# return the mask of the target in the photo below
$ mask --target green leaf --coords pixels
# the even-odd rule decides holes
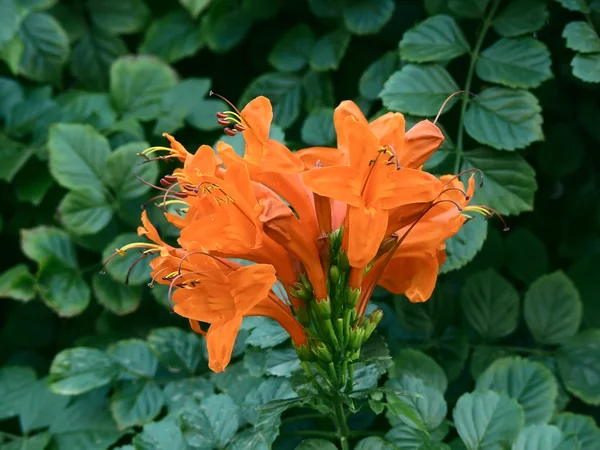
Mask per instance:
[[[560,429],[555,426],[542,424],[525,427],[512,447],[512,450],[553,450],[558,448],[562,441],[562,435]]]
[[[17,0],[17,4],[23,9],[28,11],[32,11],[45,10],[54,7],[59,0]]]
[[[448,0],[448,7],[453,13],[459,17],[470,18],[474,19],[483,17],[488,5],[489,0]]]
[[[414,450],[418,450],[423,444],[431,442],[432,436],[428,433],[410,426],[402,422],[398,422],[385,436],[385,438],[395,444],[391,449]]]
[[[519,314],[519,294],[511,284],[492,269],[488,269],[470,276],[464,285],[461,296],[461,303],[464,314],[469,323],[482,338],[487,341],[492,341],[507,336],[515,330],[518,324]]]
[[[205,398],[213,394],[215,389],[214,383],[209,379],[202,377],[194,377],[170,382],[164,386],[165,402],[170,412],[182,410],[187,403],[191,401],[196,402],[200,402]]]
[[[290,348],[284,349],[271,349],[267,355],[266,366],[266,372],[270,375],[281,377],[290,377],[294,371],[298,370],[301,365],[295,350]]]
[[[534,88],[552,77],[550,53],[545,45],[536,39],[529,37],[521,37],[519,38],[504,38],[497,41],[481,53],[477,61],[476,68],[477,75],[483,80],[515,88]]]
[[[102,178],[110,148],[108,141],[91,126],[78,124],[55,124],[50,130],[48,145],[50,156],[50,172],[60,185],[66,188],[75,190],[80,189],[102,190]]]
[[[298,397],[291,384],[286,378],[268,378],[253,390],[249,392],[244,401],[242,412],[244,418],[247,422],[256,426],[259,419],[262,419],[261,424],[263,426],[268,423],[275,423],[276,426],[280,425],[277,420],[283,411],[278,408],[274,408],[274,414],[269,415],[267,419],[264,414],[260,417],[261,412],[256,409],[272,401],[277,400],[286,400]]]
[[[549,15],[546,4],[543,0],[517,0],[511,2],[498,13],[493,20],[492,25],[495,31],[502,36],[507,37],[512,37],[535,32],[542,28],[548,19]]]
[[[179,2],[182,6],[188,10],[192,17],[197,18],[200,14],[211,2],[211,0],[179,0]]]
[[[394,358],[394,365],[389,368],[388,372],[390,379],[405,375],[414,377],[422,380],[425,386],[430,386],[439,390],[443,394],[446,390],[448,385],[448,381],[444,370],[431,357],[420,351],[411,349],[403,349],[398,352]]]
[[[536,97],[528,91],[492,87],[485,90],[471,101],[465,115],[465,129],[472,138],[479,142],[501,150],[513,150],[526,147],[533,142],[543,139],[541,108]]]
[[[476,218],[460,228],[458,233],[446,241],[446,260],[440,268],[440,273],[443,274],[462,267],[474,258],[476,254],[480,251],[486,239],[488,224],[483,218]]]
[[[15,34],[18,31],[21,17],[15,0],[5,0],[0,6],[0,45],[12,39]]]
[[[278,125],[285,129],[294,123],[299,116],[301,99],[300,79],[296,75],[284,73],[267,73],[253,80],[243,93],[240,103],[245,105],[254,98],[259,95],[263,95],[270,99],[273,105],[274,122]]]
[[[124,117],[132,117],[143,121],[157,118],[160,112],[160,104],[162,95],[177,84],[177,76],[170,66],[158,59],[148,56],[129,56],[120,58],[113,63],[110,69],[110,93],[117,110],[122,113]]]
[[[542,276],[531,285],[526,293],[524,305],[524,315],[526,323],[536,341],[545,344],[560,344],[577,333],[582,319],[582,304],[577,289],[571,280],[560,270],[549,275]]]
[[[398,57],[396,52],[387,52],[380,58],[371,63],[363,73],[360,78],[359,83],[359,91],[362,96],[370,100],[377,100],[380,92],[383,89],[384,83],[398,68]]]
[[[93,93],[72,91],[72,92],[65,94],[58,99],[62,114],[61,122],[71,122],[86,123],[92,125],[101,130],[105,130],[111,127],[116,121],[116,114],[112,107],[109,95],[105,93]]]
[[[43,260],[40,264],[38,274],[38,285],[41,297],[44,302],[61,317],[72,317],[80,314],[86,309],[90,302],[91,294],[89,287],[79,271],[65,264],[65,262],[55,257],[50,257]]]
[[[338,448],[329,441],[321,439],[309,439],[301,442],[294,450],[334,450]]]
[[[581,450],[594,450],[600,439],[600,430],[597,426],[593,418],[589,416],[567,412],[563,412],[555,416],[551,422],[559,428],[560,428],[564,435],[575,435],[581,446]]]
[[[27,434],[35,429],[44,428],[48,427],[54,420],[56,416],[62,412],[70,401],[70,397],[53,393],[48,386],[48,379],[45,378],[37,381],[34,385],[29,388],[26,396],[22,399],[22,403],[19,406],[19,422],[22,431]]]
[[[116,282],[110,277],[99,274],[95,274],[92,280],[92,286],[94,294],[99,303],[112,313],[118,315],[126,315],[136,311],[141,302],[142,292],[140,288],[126,285]]]
[[[538,188],[534,170],[519,153],[499,153],[489,149],[483,148],[464,153],[465,161],[461,170],[476,168],[482,171],[485,175],[484,186],[476,190],[474,200],[476,204],[488,205],[504,215],[518,214],[522,212],[533,210],[534,195]]]
[[[329,33],[319,38],[313,47],[310,56],[310,65],[313,70],[320,71],[337,70],[342,59],[345,54],[350,42],[350,35],[345,31],[340,29]]]
[[[452,17],[444,15],[436,15],[425,20],[409,30],[405,33],[399,45],[401,58],[406,61],[423,63],[424,62],[445,62],[462,55],[470,51],[470,47],[466,39],[459,26]]]
[[[148,20],[150,14],[148,8],[142,0],[106,0],[99,2],[92,0],[86,0],[86,6],[91,18],[92,23],[97,27],[110,34],[128,34],[140,31]]]
[[[133,265],[141,255],[134,250],[127,252],[125,256],[117,255],[106,264],[106,270],[114,280],[125,284],[127,280],[129,285],[136,286],[141,285],[142,283],[150,281],[150,276],[151,270],[149,264],[152,257],[148,257],[141,261],[132,268]],[[109,243],[102,253],[102,260],[107,261],[114,253],[118,249],[130,243],[137,242],[142,242],[146,241],[135,233],[125,233],[119,235]]]
[[[565,8],[572,11],[577,11],[586,14],[590,12],[589,5],[588,7],[588,2],[584,1],[576,0],[555,0],[558,2]]]
[[[303,124],[301,130],[301,137],[304,142],[312,146],[324,146],[331,145],[335,142],[336,136],[333,120],[333,109],[327,108],[314,110],[308,115]]]
[[[396,448],[392,443],[388,441],[383,438],[376,436],[371,436],[361,440],[355,445],[354,450],[393,450]]]
[[[567,390],[587,404],[596,405],[600,405],[600,391],[598,388],[598,381],[600,378],[600,330],[596,329],[586,330],[573,337],[569,338],[561,347],[556,356],[560,374]]]
[[[469,342],[464,332],[454,327],[448,327],[444,332],[440,338],[439,347],[432,352],[432,356],[444,369],[450,381],[456,379],[461,374],[467,360],[469,353]]]
[[[83,347],[77,347],[59,352],[55,357],[50,368],[49,383],[51,390],[62,395],[78,395],[109,383],[118,375],[119,371],[118,367],[110,358],[101,351],[96,349]]]
[[[21,202],[28,202],[35,206],[39,206],[47,193],[54,184],[54,181],[46,167],[46,168],[36,171],[36,179],[22,178],[17,178],[14,183],[17,199]],[[40,162],[36,167],[44,167]]]
[[[46,448],[52,439],[52,434],[45,432],[43,432],[30,437],[28,436],[22,438],[13,440],[0,446],[0,450],[42,450]]]
[[[138,155],[150,146],[145,142],[135,142],[120,146],[109,155],[106,162],[106,170],[104,174],[104,180],[108,186],[114,190],[120,200],[135,199],[147,193],[151,188],[137,179],[136,175],[140,178],[150,183],[155,183],[159,173],[158,163],[156,161],[140,163],[144,160]]]
[[[153,351],[161,362],[167,366],[171,372],[179,372],[194,373],[201,359],[202,352],[200,339],[194,333],[184,331],[178,328],[159,328],[152,330],[148,337],[148,343]]]
[[[142,432],[134,437],[133,442],[136,450],[186,450],[189,448],[184,439],[177,419],[173,418],[166,418],[159,422],[154,422],[144,425]]]
[[[419,116],[432,116],[437,114],[445,100],[453,93],[460,89],[446,69],[438,65],[416,65],[408,64],[391,76],[385,84],[380,96],[385,107],[393,111],[398,111]],[[443,111],[447,112],[455,102],[451,100]]]
[[[158,365],[158,359],[151,350],[149,346],[145,341],[138,339],[128,339],[116,343],[109,347],[106,353],[122,367],[123,375],[133,375],[129,378],[139,377],[144,378],[151,378],[155,375]]]
[[[70,191],[63,198],[58,208],[59,219],[66,228],[75,234],[80,235],[88,235],[97,233],[105,227],[110,221],[113,215],[112,206],[109,204],[102,191],[92,190],[88,189],[86,190]]]
[[[549,260],[548,253],[543,243],[534,233],[527,229],[522,228],[510,231],[507,235],[505,242],[506,250],[506,265],[510,273],[515,277],[529,284],[548,271]]]
[[[117,429],[108,409],[108,402],[105,389],[96,389],[74,399],[69,406],[56,415],[50,426],[50,430],[56,443],[58,450],[69,450],[75,448],[79,450],[103,450],[109,447],[118,440],[121,434]]]
[[[394,12],[395,4],[393,0],[359,0],[347,2],[342,10],[343,17],[346,28],[352,33],[359,35],[363,35],[374,34],[381,30],[384,26],[391,18]]]
[[[573,75],[582,80],[587,82],[594,83],[600,82],[600,53],[586,54],[580,54],[576,55],[571,62]]]
[[[159,414],[164,402],[164,397],[161,389],[153,380],[134,380],[120,385],[111,399],[111,403],[110,408],[113,416],[118,426],[121,430],[137,425],[142,425],[151,421]]]
[[[4,61],[12,74],[17,75],[19,72],[19,68],[20,62],[24,52],[24,43],[20,38],[20,34],[15,34],[10,40],[0,45],[0,59]]]
[[[253,23],[253,17],[245,9],[241,1],[237,0],[221,0],[214,3],[206,15],[202,17],[203,30],[207,45],[209,49],[217,53],[227,52],[240,43],[247,34]]]
[[[566,25],[562,35],[566,40],[567,47],[578,52],[585,53],[591,53],[600,52],[600,38],[592,27],[586,21],[573,21]]]
[[[128,52],[126,45],[121,38],[109,34],[97,28],[92,28],[87,30],[81,39],[74,45],[70,64],[72,74],[86,86],[92,89],[101,90],[107,90],[109,83],[108,71],[114,61]]]
[[[203,38],[200,27],[196,24],[187,12],[183,10],[175,10],[153,22],[147,30],[143,40],[139,48],[139,52],[155,55],[168,62],[172,63],[184,58],[195,54],[201,47],[203,43]]]
[[[447,406],[442,393],[434,386],[429,386],[421,379],[402,374],[403,376],[399,379],[394,379],[387,382],[385,386],[406,393],[406,395],[387,394],[388,407],[391,413],[397,416],[401,421],[414,428],[426,432],[430,432],[440,426],[447,413]]]
[[[24,94],[23,89],[18,82],[10,78],[0,77],[0,116],[6,119],[13,107],[24,100]]]
[[[306,24],[300,24],[285,33],[273,48],[268,56],[268,61],[276,70],[284,72],[295,72],[305,67],[308,63],[312,49],[315,43],[315,37],[311,29]]]
[[[212,80],[205,78],[187,78],[163,95],[161,103],[161,114],[154,128],[154,133],[158,135],[166,132],[171,133],[183,127],[185,119],[191,125],[205,131],[210,131],[223,128],[217,123],[216,112],[225,110],[230,108],[221,99],[208,99],[204,98],[209,92]]]
[[[60,78],[63,66],[69,57],[69,42],[67,34],[53,17],[44,13],[32,13],[27,16],[21,25],[20,38],[24,45],[19,65],[19,73],[34,81],[45,82],[57,82]]]
[[[4,420],[18,415],[25,398],[36,383],[36,372],[30,367],[9,366],[0,368],[0,420]]]
[[[465,444],[468,450],[485,449],[499,449],[508,448],[517,437],[524,423],[522,409],[516,401],[503,394],[490,391],[477,391],[473,393],[463,394],[458,400],[453,412],[453,416],[457,432]]]
[[[25,165],[33,154],[33,148],[29,146],[26,146],[17,141],[12,140],[0,134],[0,158],[7,162],[0,167],[0,179],[10,183],[13,182],[14,178]]]
[[[18,264],[5,271],[0,274],[0,298],[10,298],[24,302],[27,302],[36,297],[35,286],[35,280],[28,267],[24,264]]]
[[[244,319],[242,327],[244,329],[250,330],[250,334],[246,340],[246,344],[261,348],[261,349],[273,347],[284,342],[289,338],[289,334],[275,321],[266,317],[249,317]],[[248,326],[251,322],[252,321],[252,326]]]
[[[224,448],[227,444],[234,436],[240,424],[239,408],[229,396],[224,394],[219,394],[210,396],[202,401],[201,407],[207,418],[217,442],[217,447]]]
[[[305,111],[310,112],[321,107],[333,107],[335,102],[331,77],[328,73],[311,71],[307,72],[302,81],[302,86],[305,103]]]
[[[77,267],[75,248],[67,233],[57,228],[43,226],[39,226],[35,228],[21,230],[21,248],[23,252],[28,258],[41,264],[45,260],[51,257],[58,259],[70,267],[75,268]]]
[[[557,396],[557,384],[553,375],[544,365],[517,357],[506,357],[497,360],[488,367],[477,379],[476,388],[480,390],[491,390],[504,393],[518,402],[523,408],[525,424],[547,423],[554,413]]]

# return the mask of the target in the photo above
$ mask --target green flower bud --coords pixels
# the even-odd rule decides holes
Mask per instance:
[[[329,297],[321,300],[316,299],[316,300],[311,302],[310,305],[315,316],[317,318],[321,320],[329,320],[331,317],[331,303]]]
[[[355,308],[358,303],[360,296],[361,292],[361,288],[354,289],[348,288],[345,292],[345,296],[344,300],[346,308]]]
[[[329,276],[330,274],[330,279],[334,286],[335,286],[339,283],[340,277],[340,272],[339,268],[335,265],[330,266]]]
[[[299,276],[300,281],[306,290],[312,293],[313,291],[312,285],[311,284],[306,274],[305,273],[301,273]]]
[[[327,346],[323,343],[319,343],[313,348],[313,352],[318,360],[328,363],[329,363],[333,361],[333,357],[330,351]]]
[[[349,337],[348,347],[351,351],[355,351],[359,350],[363,343],[365,334],[365,330],[361,327],[357,327],[350,330]]]
[[[290,294],[300,299],[308,302],[313,299],[313,294],[312,289],[307,290],[303,283],[296,282],[290,289]]]
[[[381,320],[383,316],[383,311],[380,309],[376,309],[370,316],[365,326],[365,336],[364,340],[366,341],[371,335]]]
[[[295,310],[296,316],[301,325],[306,328],[310,326],[311,322],[309,313],[308,309],[304,306],[300,306]]]
[[[309,362],[314,360],[314,355],[308,345],[302,345],[298,346],[295,346],[296,351],[299,359],[301,361],[307,361]]]
[[[339,262],[340,270],[344,272],[347,272],[350,268],[349,261],[346,252],[341,251],[340,254],[339,258]]]

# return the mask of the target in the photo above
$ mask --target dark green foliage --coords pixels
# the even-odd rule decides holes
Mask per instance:
[[[162,132],[174,133],[191,150],[224,139],[242,153],[243,141],[222,135],[214,116],[225,104],[207,94],[212,89],[242,106],[256,95],[267,95],[275,105],[272,133],[294,150],[310,146],[334,146],[333,110],[341,100],[353,99],[369,118],[390,110],[403,112],[411,125],[422,118],[434,118],[449,95],[464,89],[476,95],[458,94],[446,104],[439,121],[448,140],[425,167],[437,175],[478,168],[486,175],[472,202],[487,205],[504,215],[512,231],[503,234],[500,221],[475,218],[447,243],[447,258],[433,299],[421,305],[376,289],[372,302],[385,311],[379,336],[368,342],[354,381],[361,393],[347,402],[353,412],[351,442],[356,450],[431,449],[594,450],[600,441],[600,280],[597,273],[600,254],[600,89],[600,0],[294,0],[0,0],[0,227],[3,249],[0,273],[0,450],[57,450],[314,449],[334,449],[335,435],[326,410],[314,415],[306,408],[316,397],[299,374],[299,363],[285,332],[268,318],[246,318],[235,346],[233,363],[221,375],[208,372],[204,339],[188,330],[188,322],[170,313],[165,286],[148,287],[148,257],[128,271],[139,255],[115,256],[101,276],[102,264],[118,247],[137,239],[140,208],[154,194],[136,175],[153,184],[165,169],[163,161],[139,165],[137,154],[149,146],[166,145]]]

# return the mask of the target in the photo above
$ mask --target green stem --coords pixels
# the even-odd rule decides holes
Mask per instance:
[[[470,91],[477,60],[478,60],[483,42],[491,24],[500,2],[500,0],[494,0],[486,16],[483,21],[482,28],[477,39],[475,46],[472,53],[464,88],[465,92],[462,98],[456,145],[456,152],[454,168],[454,173],[459,173],[460,165],[463,154],[463,139],[464,129],[463,125],[466,109],[469,101]]]
[[[349,450],[349,446],[348,439],[350,432],[346,421],[346,417],[343,405],[340,398],[339,394],[336,393],[334,399],[334,406],[335,420],[337,428],[337,434],[339,438],[342,450]]]
[[[373,436],[384,436],[386,433],[382,431],[366,430],[359,430],[350,432],[349,438],[350,437],[361,437],[368,436],[366,437]]]

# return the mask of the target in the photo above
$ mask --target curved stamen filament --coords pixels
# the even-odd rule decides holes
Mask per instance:
[[[156,280],[161,273],[167,270],[169,270],[169,268],[164,268],[156,272],[156,274],[152,277],[151,282],[148,283],[148,287],[151,288],[153,288]]]
[[[480,185],[479,188],[483,187],[484,183],[484,174],[480,169],[476,168],[471,168],[463,171],[457,174],[450,179],[445,182],[442,186],[446,186],[447,185],[458,178],[468,173],[475,172],[479,173],[481,177]]]
[[[138,176],[140,175],[135,174],[136,179],[141,182],[155,189],[163,191],[169,191],[166,188],[157,186],[146,181],[140,177]]]
[[[476,94],[473,93],[469,91],[461,90],[456,92],[455,92],[448,97],[443,103],[438,112],[433,123],[435,125],[448,102],[455,96],[459,94],[466,93],[470,94],[471,96],[476,97]]]
[[[115,252],[121,256],[125,256],[125,255],[128,250],[137,248],[142,249],[147,249],[144,251],[148,252],[159,251],[163,248],[161,245],[149,243],[139,242],[128,244],[122,247],[115,250]]]
[[[501,214],[495,210],[487,206],[472,205],[474,206],[469,206],[463,209],[465,212],[472,211],[479,213],[488,219],[494,216],[498,217],[501,221],[504,227],[502,231],[509,231],[510,229]]]
[[[125,285],[128,285],[130,276],[132,272],[136,265],[144,259],[151,254],[146,251],[147,252],[143,252],[141,256],[134,261],[128,270],[126,276],[125,281]]]
[[[461,193],[467,201],[471,199],[470,198],[465,191],[459,188],[453,187],[449,188],[448,188],[441,191],[438,197],[445,193],[449,192],[450,191],[456,191]]]

